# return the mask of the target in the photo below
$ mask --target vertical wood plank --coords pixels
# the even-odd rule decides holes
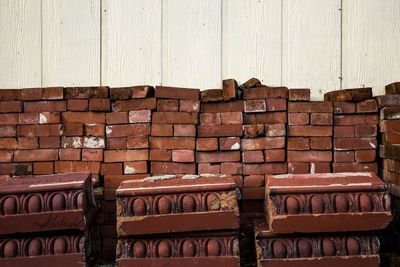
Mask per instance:
[[[221,88],[222,84],[221,79],[221,0],[170,0],[163,2],[163,23],[162,56],[163,60],[162,65],[162,83],[165,85],[176,86],[195,87],[203,89],[210,88]]]
[[[64,86],[75,86],[100,85],[100,0],[43,0],[42,4],[43,36],[43,86],[50,86],[61,85]]]
[[[400,1],[394,0],[383,0],[379,1],[369,0],[356,0],[352,1],[344,1],[343,12],[343,88],[362,87],[372,87],[375,95],[384,94],[384,86],[392,82],[400,80]]]
[[[102,19],[102,84],[115,87],[142,84],[146,84],[157,85],[161,83],[161,0],[120,0],[116,1],[110,0],[103,0],[102,7],[103,16]]]
[[[222,69],[223,78],[234,78],[243,83],[251,77],[255,77],[261,80],[263,84],[274,85],[281,85],[281,0],[262,1],[254,0],[249,1],[237,0],[223,0],[223,14]]]
[[[41,26],[40,19],[41,9],[40,0],[0,0],[0,88],[41,87]]]
[[[322,99],[325,92],[340,88],[340,35],[341,28],[340,17],[340,0],[309,0],[305,1],[299,0],[283,0],[283,37],[282,42],[283,46],[282,69],[282,83],[290,87],[305,87],[311,89],[311,97],[316,100]]]

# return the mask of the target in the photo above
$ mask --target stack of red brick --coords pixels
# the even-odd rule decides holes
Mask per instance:
[[[360,89],[347,89],[330,92],[324,95],[325,100],[334,102],[334,155],[333,172],[372,172],[377,173],[377,162],[376,158],[377,152],[377,138],[378,116],[378,110],[376,100],[372,98],[372,88],[362,88]]]
[[[199,98],[200,94],[198,89],[175,88],[167,87],[157,87],[155,95],[157,102],[157,108],[153,115],[151,129],[150,148],[151,174],[196,174],[195,153],[195,144],[196,128],[200,106]]]
[[[333,126],[332,114],[333,110],[332,103],[328,102],[315,101],[309,102],[309,89],[289,89],[290,98],[288,105],[288,140],[287,151],[288,173],[298,174],[311,173],[327,173],[331,171],[332,153],[332,124]]]

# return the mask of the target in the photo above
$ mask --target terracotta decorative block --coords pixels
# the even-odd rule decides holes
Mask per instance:
[[[364,231],[377,230],[386,228],[392,218],[390,210],[390,198],[385,183],[372,173],[339,173],[337,174],[315,174],[267,176],[266,181],[266,191],[265,210],[269,223],[269,229],[275,233],[295,233],[335,232]]]

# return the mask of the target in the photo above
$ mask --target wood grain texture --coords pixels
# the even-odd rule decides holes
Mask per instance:
[[[96,85],[100,85],[100,0],[43,0],[42,4],[43,54],[43,86],[75,86]]]
[[[41,10],[40,0],[0,0],[0,88],[41,87],[41,26],[40,22]]]
[[[223,0],[223,12],[222,17],[223,21],[222,58],[222,74],[224,79],[229,78],[234,78],[242,83],[253,77],[260,79],[264,84],[273,85],[281,85],[281,0],[262,1],[254,0],[249,1],[235,0]]]
[[[283,33],[282,44],[283,48],[282,67],[282,84],[292,88],[296,87],[311,88],[311,99],[322,99],[325,92],[340,88],[340,0],[327,0],[323,1],[315,0],[309,0],[305,1],[297,0],[283,0],[283,11],[282,15],[283,25]]]
[[[384,85],[400,80],[400,1],[396,0],[383,0],[379,1],[369,0],[355,0],[353,1],[344,1],[343,12],[343,88],[362,87],[372,87],[375,95],[384,94]]]
[[[222,87],[221,80],[221,0],[171,0],[163,2],[163,23],[162,56],[163,60],[162,65],[162,84],[172,86],[194,87],[202,89]]]
[[[142,84],[159,85],[161,82],[161,0],[120,0],[116,1],[112,0],[103,0],[102,5],[102,10],[103,14],[102,21],[102,84],[115,87]]]

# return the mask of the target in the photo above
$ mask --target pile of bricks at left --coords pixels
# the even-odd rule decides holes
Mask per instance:
[[[178,267],[191,266],[221,266],[234,267],[240,267],[239,250],[239,212],[237,188],[233,178],[229,176],[208,174],[209,175],[162,175],[148,177],[140,181],[123,181],[117,191],[117,227],[118,237],[116,261],[118,267],[133,266],[174,266]]]
[[[0,181],[0,266],[8,267],[29,266],[91,266],[94,261],[93,225],[96,208],[91,177],[90,173],[71,173],[67,174],[55,174],[51,175],[5,178]]]

